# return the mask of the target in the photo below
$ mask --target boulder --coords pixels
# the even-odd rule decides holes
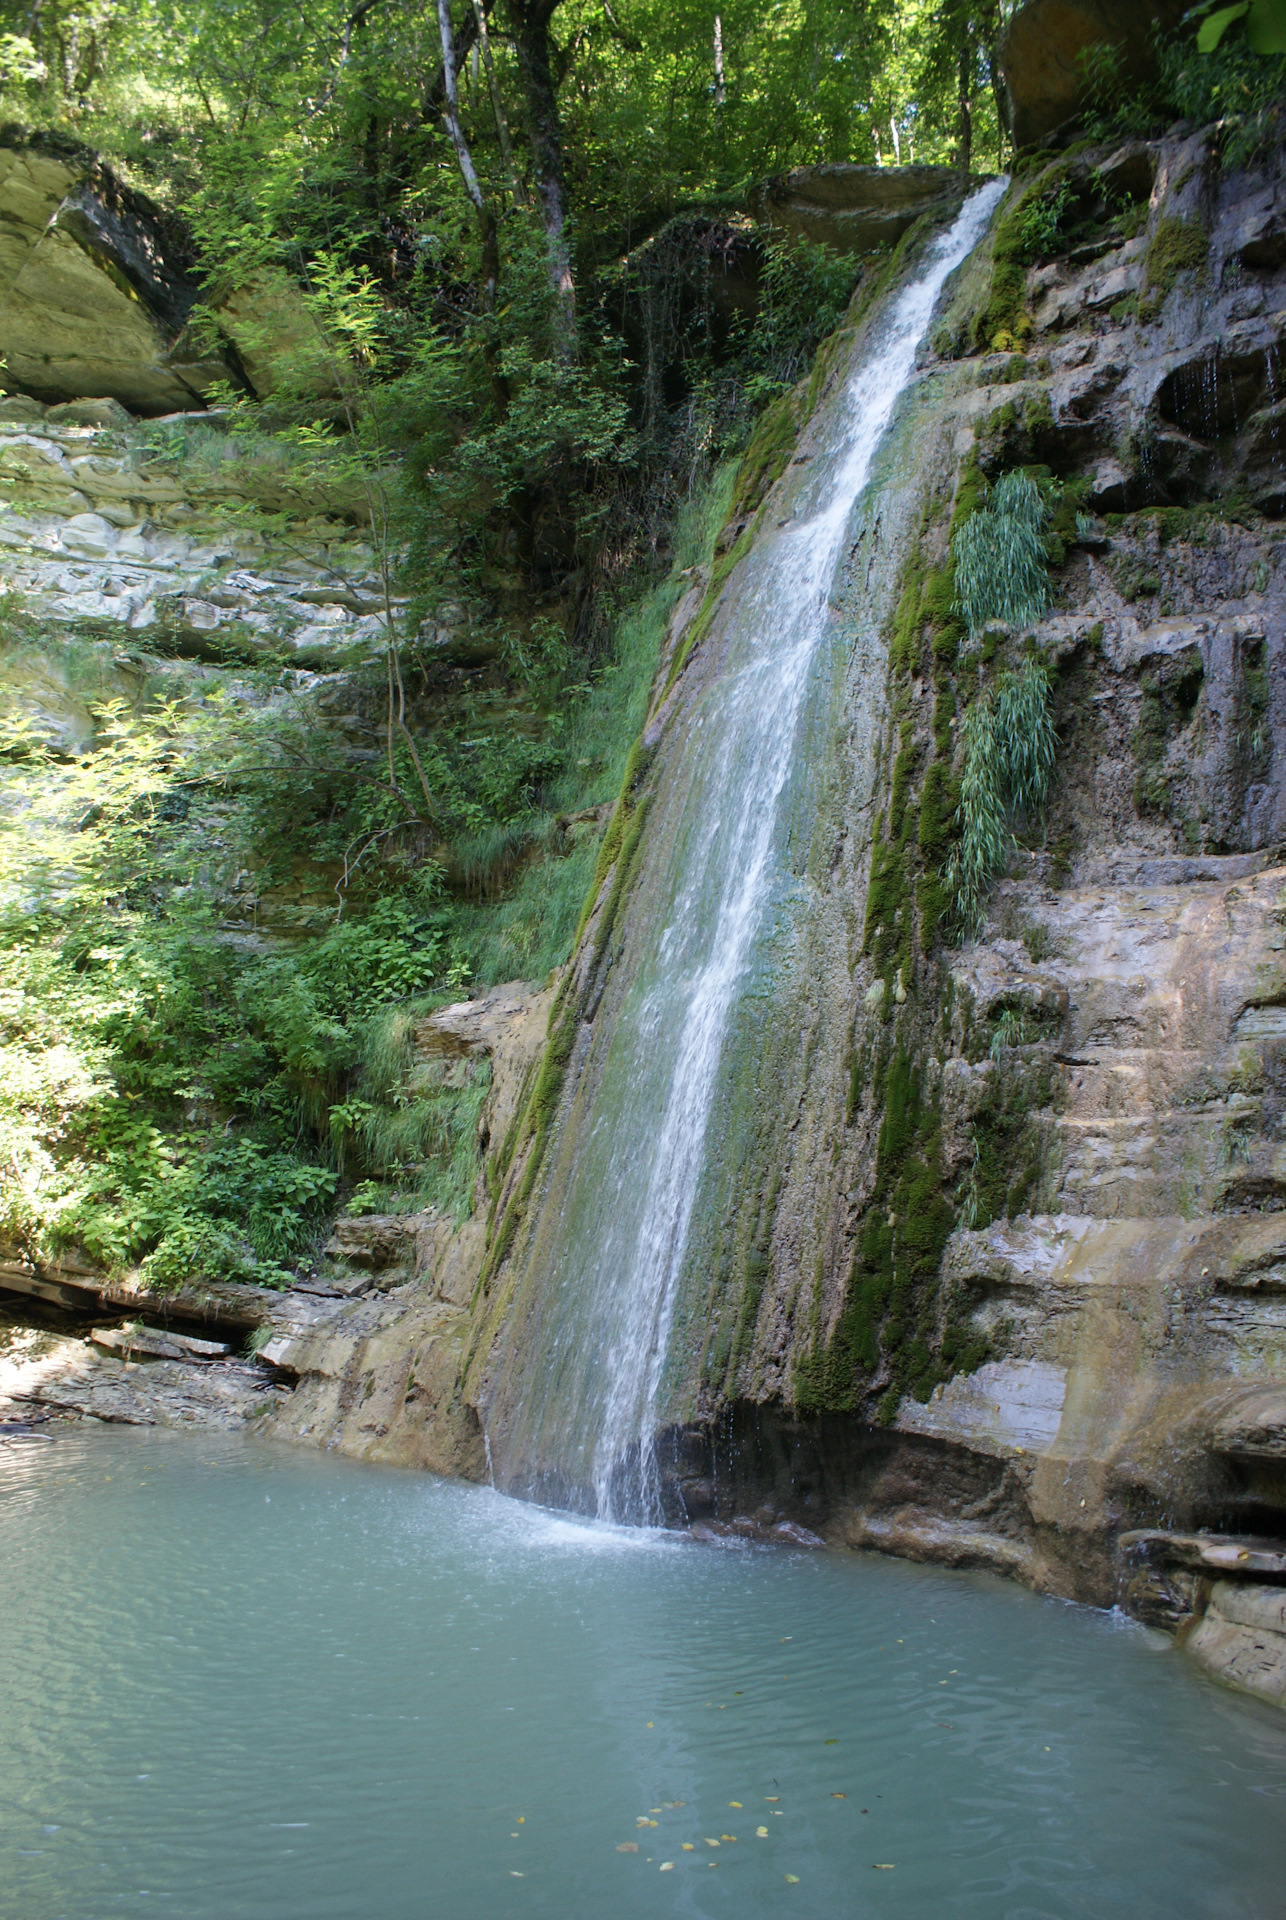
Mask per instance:
[[[1215,1451],[1240,1459],[1265,1461],[1278,1465],[1286,1465],[1286,1386],[1270,1386],[1250,1391],[1216,1423],[1212,1436],[1212,1445]]]
[[[118,537],[117,530],[104,518],[95,512],[82,512],[74,515],[66,521],[61,532],[61,545],[68,551],[89,559],[105,558],[115,549]]]
[[[889,168],[843,163],[798,168],[769,180],[752,190],[748,207],[757,220],[788,238],[824,242],[844,254],[857,255],[894,243],[924,213],[948,212],[959,198],[962,186],[959,173],[947,167],[922,165]]]
[[[44,417],[49,424],[96,429],[123,429],[132,424],[133,416],[119,401],[111,397],[98,397],[65,402],[46,408]]]
[[[167,1329],[158,1329],[135,1323],[117,1328],[98,1327],[92,1330],[91,1339],[96,1346],[129,1360],[138,1357],[178,1360],[205,1365],[228,1357],[232,1350],[227,1343],[204,1340]]]
[[[226,286],[214,299],[221,340],[190,323],[198,295],[195,251],[182,223],[118,180],[93,152],[57,135],[30,135],[9,127],[0,138],[0,351],[7,382],[40,403],[75,403],[81,413],[63,417],[63,424],[114,426],[128,424],[128,414],[160,416],[197,410],[216,382],[230,381],[264,398],[287,383],[317,398],[335,393],[333,357],[297,283],[282,271],[260,270]],[[9,419],[34,417],[10,412]]]
[[[88,151],[67,140],[8,134],[0,144],[0,199],[6,211],[0,243],[0,350],[9,382],[45,402],[60,402],[88,395],[109,396],[137,413],[155,414],[194,404],[200,392],[169,359],[169,348],[181,331],[197,293],[181,228],[142,196],[125,187]]]
[[[1029,0],[1010,17],[999,42],[999,62],[1011,133],[1017,149],[1039,146],[1086,108],[1083,55],[1095,45],[1119,48],[1125,75],[1138,82],[1155,71],[1152,30],[1173,31],[1187,9],[1186,0]]]
[[[212,306],[220,329],[234,345],[246,377],[255,394],[262,399],[286,388],[298,396],[333,397],[337,392],[335,355],[308,306],[301,286],[282,270],[259,269],[240,284],[216,295]]]
[[[1217,1678],[1277,1704],[1286,1706],[1286,1588],[1255,1585],[1229,1580],[1215,1581],[1209,1605],[1196,1630],[1185,1642],[1187,1652]]]

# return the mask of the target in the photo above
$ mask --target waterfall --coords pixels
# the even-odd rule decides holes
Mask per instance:
[[[969,197],[951,228],[928,245],[916,278],[901,288],[868,336],[862,357],[819,425],[818,448],[793,496],[794,515],[761,533],[725,595],[721,667],[695,699],[680,760],[666,797],[667,820],[648,822],[646,891],[652,904],[628,987],[614,1015],[599,1070],[569,1118],[571,1164],[552,1185],[527,1261],[539,1270],[537,1299],[514,1313],[506,1333],[487,1422],[498,1483],[511,1491],[638,1524],[663,1519],[654,1438],[675,1305],[732,1011],[745,982],[780,857],[780,801],[796,758],[807,690],[831,620],[831,598],[853,514],[945,281],[982,235],[1005,185],[997,180]]]

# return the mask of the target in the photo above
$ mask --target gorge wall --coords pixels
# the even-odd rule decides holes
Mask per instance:
[[[779,815],[780,875],[724,1049],[663,1384],[662,1455],[671,1514],[713,1533],[802,1536],[996,1571],[1178,1631],[1214,1672],[1286,1699],[1286,1153],[1282,1135],[1286,1013],[1286,698],[1282,691],[1286,413],[1278,372],[1286,308],[1286,178],[1280,154],[1247,171],[1221,167],[1216,129],[1179,129],[1161,141],[1093,144],[1039,157],[1017,174],[984,241],[946,291],[852,527],[805,736]],[[758,534],[796,511],[828,414],[881,309],[921,258],[923,227],[865,284],[811,377],[760,422],[707,561],[669,584],[671,620],[643,736],[604,839],[579,945],[557,981],[495,988],[426,1018],[414,1042],[424,1072],[489,1061],[473,1216],[461,1227],[433,1214],[340,1219],[319,1276],[280,1294],[203,1277],[162,1297],[77,1262],[8,1261],[2,1284],[29,1299],[115,1317],[117,1340],[43,1331],[13,1364],[12,1402],[177,1424],[217,1420],[366,1457],[483,1477],[496,1351],[576,1124],[585,1067],[625,988],[664,848],[656,829],[697,745],[692,722],[727,661],[725,613]],[[342,502],[312,502],[303,556],[235,550],[181,485],[85,424],[5,401],[6,567],[50,615],[114,620],[136,647],[161,630],[197,665],[216,642],[253,651],[257,620],[286,619],[304,674],[333,670],[331,622],[360,650],[367,562]],[[1031,821],[973,939],[952,945],[945,882],[969,705],[1033,653],[1048,664],[1060,751],[1044,821]],[[953,606],[950,540],[991,482],[1020,467],[1061,486],[1048,552],[1055,601],[1041,621],[969,639]],[[44,686],[37,700],[74,741],[76,713]]]

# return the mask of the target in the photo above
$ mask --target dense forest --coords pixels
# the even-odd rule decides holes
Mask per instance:
[[[388,619],[380,655],[302,674],[283,660],[235,660],[196,687],[182,662],[149,656],[135,694],[97,704],[94,752],[62,755],[14,704],[3,720],[7,781],[0,847],[5,976],[0,1073],[0,1230],[31,1258],[69,1247],[168,1284],[201,1269],[277,1283],[314,1257],[320,1223],[336,1207],[469,1206],[481,1088],[415,1080],[412,1035],[418,1013],[487,981],[542,978],[566,960],[674,606],[713,553],[744,460],[753,472],[819,346],[886,263],[778,236],[755,223],[754,184],[801,164],[941,165],[969,177],[1011,165],[995,57],[1006,10],[994,0],[666,0],[364,0],[0,1],[0,112],[8,138],[90,150],[111,179],[162,209],[203,292],[190,325],[213,330],[221,290],[269,275],[293,284],[313,323],[263,399],[233,377],[210,391],[211,418],[133,425],[124,442],[183,467],[219,462],[247,475],[288,462],[307,485],[356,503]],[[1160,48],[1159,78],[1141,91],[1105,61],[1093,77],[1100,131],[1228,116],[1261,140],[1281,89],[1281,56],[1261,57],[1238,28],[1199,60],[1187,39]],[[291,940],[230,941],[220,918],[232,874],[288,875],[316,910]],[[322,696],[339,678],[377,747],[338,751]],[[55,644],[10,596],[1,639],[11,661]],[[93,683],[107,639],[87,631],[60,666]],[[748,297],[718,297],[734,264]]]

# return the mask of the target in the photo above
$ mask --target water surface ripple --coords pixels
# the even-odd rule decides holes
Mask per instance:
[[[968,1916],[970,1920],[1268,1920],[1286,1911],[1286,1724],[1271,1711],[1214,1688],[1143,1630],[979,1576],[940,1573],[870,1556],[719,1548],[552,1515],[488,1491],[232,1440],[79,1430],[0,1447],[0,1920],[82,1920],[163,1913],[185,1920],[618,1920]]]

